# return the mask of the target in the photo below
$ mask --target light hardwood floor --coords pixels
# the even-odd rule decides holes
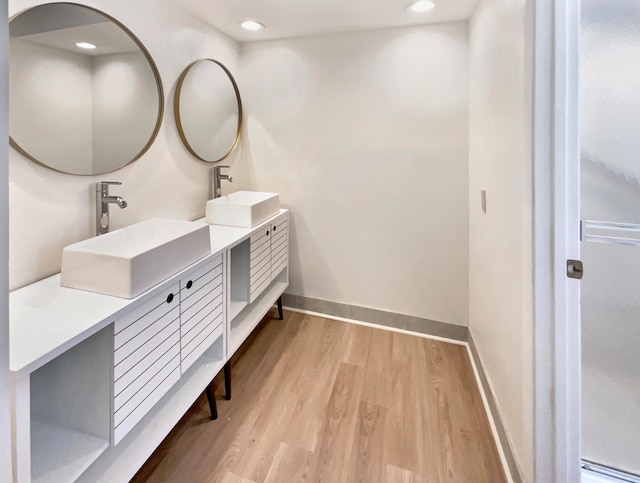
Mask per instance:
[[[224,388],[220,374],[215,381],[219,418],[210,422],[206,396],[202,396],[179,423],[134,478],[133,482],[221,482],[225,483],[298,482],[412,482],[505,482],[504,476],[466,351],[462,346],[289,312],[285,312],[285,321],[266,318],[232,359],[232,401],[223,400]]]

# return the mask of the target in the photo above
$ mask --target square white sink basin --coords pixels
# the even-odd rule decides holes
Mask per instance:
[[[155,218],[142,222],[67,246],[63,250],[61,276],[61,286],[85,290],[126,298],[135,297],[190,265],[199,259],[211,253],[210,243],[209,226],[201,222]]]
[[[206,204],[205,221],[210,224],[250,228],[257,225],[278,213],[280,208],[279,201],[279,195],[275,193],[244,191],[239,191],[222,197],[210,200]]]

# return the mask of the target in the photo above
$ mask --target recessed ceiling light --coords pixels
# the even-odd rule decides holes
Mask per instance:
[[[409,7],[409,11],[416,13],[421,13],[426,12],[432,10],[435,6],[435,2],[428,0],[418,0]]]
[[[246,30],[253,31],[258,31],[264,29],[265,27],[264,25],[254,20],[246,20],[241,23],[241,27]]]
[[[96,47],[95,45],[90,43],[84,42],[77,42],[75,45],[80,48],[85,49],[95,49]]]

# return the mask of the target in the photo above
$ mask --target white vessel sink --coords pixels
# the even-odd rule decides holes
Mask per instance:
[[[279,195],[275,193],[244,191],[239,191],[222,197],[210,200],[206,203],[206,211],[205,218],[207,223],[212,224],[250,228],[255,226],[278,213],[280,208],[279,201]]]
[[[67,246],[63,249],[61,279],[61,286],[96,292],[126,298],[133,298],[188,266],[211,252],[210,243],[209,226],[203,223],[178,220],[155,218]]]

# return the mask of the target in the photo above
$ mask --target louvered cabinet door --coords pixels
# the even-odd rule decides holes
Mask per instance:
[[[264,290],[271,283],[271,225],[267,225],[260,229],[253,234],[250,239],[250,261],[249,266],[250,270],[249,281],[249,303],[252,303]]]
[[[223,283],[223,259],[221,254],[212,261],[181,279],[180,286],[181,326],[180,324],[181,368],[183,373],[222,335],[224,328]]]
[[[288,266],[289,243],[288,220],[288,213],[284,213],[271,222],[271,278],[272,280]]]
[[[113,441],[116,445],[144,416],[155,404],[180,378],[180,322],[179,285],[175,284],[153,298],[137,307],[114,323],[114,377],[113,406]]]

